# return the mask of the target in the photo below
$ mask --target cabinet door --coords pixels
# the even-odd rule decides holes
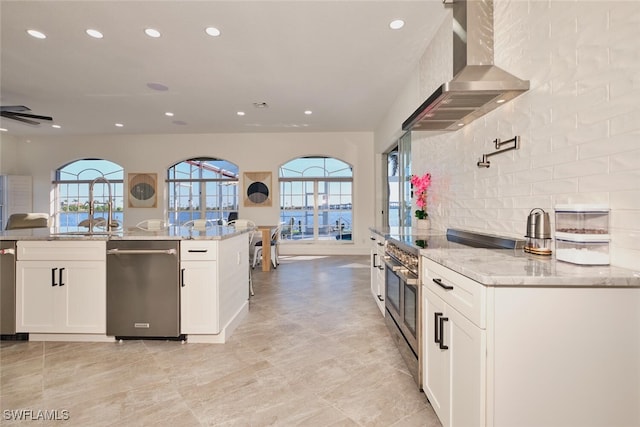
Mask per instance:
[[[106,334],[106,264],[101,261],[66,261],[62,263],[58,262],[64,269],[61,276],[63,281],[57,286],[66,299],[61,306],[59,324],[60,330],[69,333],[95,333]]]
[[[183,261],[181,265],[181,334],[216,334],[220,332],[218,302],[218,289],[216,265],[216,261]]]
[[[443,300],[423,286],[423,356],[423,389],[443,427],[450,427],[450,421],[450,350],[440,348],[441,323],[445,326],[439,319],[446,318],[447,307]],[[445,335],[442,339],[446,343],[450,342],[450,338],[445,333],[450,329],[444,326]]]
[[[481,329],[453,308],[448,307],[445,314],[448,320],[444,325],[444,344],[449,347],[450,373],[450,426],[454,427],[473,426],[483,427],[486,423],[486,391],[486,331]]]
[[[371,236],[370,259],[370,271],[371,291],[372,295],[382,314],[385,315],[384,302],[385,295],[384,282],[384,263],[380,251],[380,247],[378,244],[378,240]]]
[[[377,273],[378,269],[377,266],[379,261],[377,251],[375,239],[372,237],[371,245],[370,250],[370,282],[371,292],[375,299],[378,294],[378,284]]]
[[[106,276],[104,263],[99,261],[19,261],[17,265],[16,284],[16,324],[18,332],[47,333],[106,333]]]
[[[58,275],[58,265],[52,262],[42,261],[17,261],[16,266],[16,332],[56,332],[56,307],[64,303],[64,299],[57,285]]]

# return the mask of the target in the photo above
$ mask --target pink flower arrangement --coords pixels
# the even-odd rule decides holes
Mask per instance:
[[[412,186],[413,192],[416,199],[416,205],[419,209],[415,210],[415,217],[419,219],[425,219],[428,215],[426,211],[427,201],[427,191],[431,184],[431,173],[425,173],[423,176],[411,175],[410,182]]]

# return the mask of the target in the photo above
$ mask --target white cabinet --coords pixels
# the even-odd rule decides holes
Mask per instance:
[[[384,302],[385,296],[385,265],[383,260],[384,252],[384,245],[385,241],[384,237],[376,233],[372,233],[370,236],[370,268],[371,292],[377,305],[384,316],[385,312]]]
[[[640,399],[640,288],[560,286],[528,286],[520,285],[487,287],[428,259],[423,257],[423,332],[423,388],[443,426],[539,427],[569,426],[640,426],[640,414],[637,403]]]
[[[106,249],[105,242],[97,241],[18,241],[17,246],[16,283],[16,332],[47,333],[79,333],[106,334]]]
[[[218,248],[217,241],[183,241],[181,245],[181,276],[180,280],[181,292],[181,333],[185,334],[196,333],[203,333],[216,334],[220,332],[218,306],[219,299],[217,274],[218,270],[216,261]]]
[[[445,349],[440,349],[440,328],[439,319],[446,319],[447,313],[446,305],[443,300],[425,288],[423,292],[423,353],[424,357],[423,368],[423,389],[443,426],[450,426],[449,417],[450,399],[449,395],[450,383],[450,352]],[[450,343],[450,337],[446,336],[445,341]]]
[[[441,270],[442,267],[428,260],[423,259],[423,274],[425,286],[423,294],[423,305],[424,309],[423,326],[424,335],[423,346],[424,361],[423,370],[423,388],[443,426],[485,426],[485,397],[486,373],[485,369],[486,351],[486,330],[480,327],[479,316],[473,314],[482,312],[477,301],[483,301],[484,289],[480,284],[468,282],[467,278],[455,278]],[[461,312],[471,313],[472,321]]]
[[[489,354],[487,365],[488,378],[487,421],[488,426],[561,426],[565,427],[640,426],[640,288],[588,287],[541,287],[537,288],[495,287],[487,301],[494,307],[488,317],[489,325],[487,332]]]
[[[215,335],[221,333],[229,323],[235,319],[242,307],[246,306],[249,295],[249,251],[248,234],[244,233],[230,238],[219,240],[189,240],[181,242],[181,333],[189,335]]]

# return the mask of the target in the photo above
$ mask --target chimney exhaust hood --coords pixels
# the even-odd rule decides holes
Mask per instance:
[[[452,3],[453,15],[453,71],[454,77],[451,81],[440,86],[402,125],[403,131],[454,131],[491,111],[528,90],[530,86],[528,81],[520,79],[493,64],[493,0],[443,0],[443,3]]]

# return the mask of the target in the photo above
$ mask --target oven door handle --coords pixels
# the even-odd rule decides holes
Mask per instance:
[[[406,274],[410,271],[406,268],[401,266],[400,268],[394,268],[393,270],[400,278],[403,282],[410,286],[411,286],[415,287],[419,285],[419,281],[418,277],[413,274]]]
[[[419,280],[416,278],[406,278],[405,281],[406,284],[413,287],[418,287],[419,283]]]
[[[392,258],[386,255],[384,258],[385,262],[384,263],[388,269],[392,271],[402,280],[408,285],[415,287],[419,285],[419,278],[402,265],[394,262],[388,262]]]

